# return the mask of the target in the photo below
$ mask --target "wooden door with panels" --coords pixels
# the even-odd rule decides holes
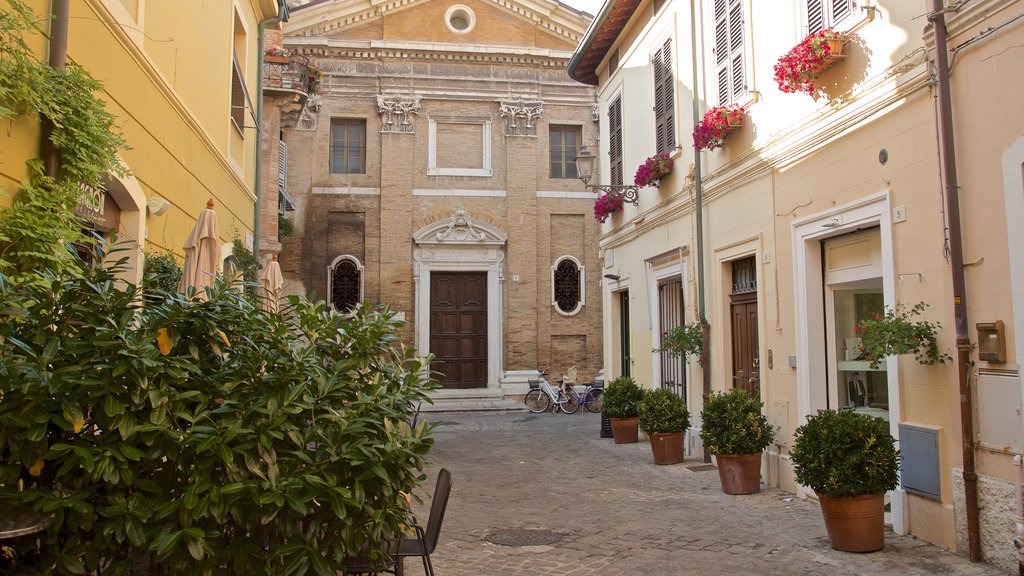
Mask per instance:
[[[432,367],[442,387],[458,389],[471,388],[483,388],[487,386],[488,350],[487,327],[487,272],[430,272],[430,352],[436,357]]]
[[[730,295],[730,315],[733,387],[743,388],[756,398],[760,398],[759,363],[758,309],[756,268],[754,256],[732,262],[732,287]]]

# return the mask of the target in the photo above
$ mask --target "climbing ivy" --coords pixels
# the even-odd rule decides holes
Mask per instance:
[[[125,176],[128,172],[117,157],[117,151],[128,148],[121,131],[97,94],[103,86],[72,60],[63,70],[51,67],[30,48],[27,37],[44,33],[37,15],[21,0],[7,0],[10,8],[0,10],[0,120],[27,116],[50,122],[49,142],[61,154],[57,178],[46,176],[41,158],[32,158],[27,161],[30,176],[15,193],[13,204],[0,210],[0,271],[14,277],[30,272],[42,264],[55,270],[65,270],[75,256],[68,246],[75,243],[88,244],[93,240],[84,230],[84,220],[73,212],[82,198],[82,184],[102,189],[104,175]]]

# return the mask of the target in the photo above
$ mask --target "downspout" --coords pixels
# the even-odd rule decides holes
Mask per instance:
[[[949,219],[950,253],[956,333],[957,361],[959,384],[964,487],[969,558],[974,562],[981,561],[977,476],[975,465],[975,452],[973,418],[973,404],[968,378],[970,358],[970,347],[959,201],[960,188],[957,176],[947,49],[947,35],[943,0],[932,0],[932,12],[928,19],[933,24],[935,41],[940,144],[946,202]]]
[[[59,70],[65,70],[67,61],[69,0],[53,0],[51,4],[50,17],[50,35],[48,63],[52,68]],[[41,148],[46,175],[56,180],[58,175],[60,152],[50,141],[54,126],[49,118],[44,117],[41,135]]]
[[[697,267],[698,297],[698,314],[702,329],[702,353],[703,357],[702,372],[702,396],[705,401],[711,391],[710,332],[710,326],[706,318],[705,299],[705,291],[702,186],[702,177],[701,154],[700,150],[695,148],[694,165],[695,212],[696,224],[696,239],[695,243]],[[700,104],[696,89],[698,85],[697,34],[695,6],[696,2],[691,2],[691,36],[692,80],[694,93],[692,98],[694,127],[700,120]],[[710,453],[704,449],[704,461],[709,463],[711,459]]]
[[[262,180],[261,176],[262,166],[262,124],[264,91],[263,82],[263,61],[265,30],[268,25],[277,24],[287,17],[288,9],[285,0],[278,0],[278,14],[274,17],[262,20],[258,25],[258,68],[257,81],[258,87],[256,109],[256,125],[257,144],[254,164],[255,168],[254,186],[256,199],[254,204],[253,253],[257,260],[257,266],[261,268],[259,248],[260,240],[261,201],[262,195],[261,190]]]

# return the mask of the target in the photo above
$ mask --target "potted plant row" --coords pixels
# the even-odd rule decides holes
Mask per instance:
[[[804,92],[812,96],[817,96],[817,88],[814,83],[823,71],[842,56],[843,48],[850,38],[849,34],[828,28],[809,35],[796,46],[779,58],[774,67],[774,78],[780,90],[785,93]]]
[[[648,158],[638,168],[634,177],[634,184],[639,187],[653,186],[658,187],[662,178],[671,173],[673,168],[673,162],[670,156],[667,152],[662,152]]]
[[[622,376],[610,382],[604,393],[602,407],[603,414],[607,416],[612,427],[613,437],[616,444],[633,443],[637,442],[638,438],[637,406],[644,394],[643,389],[638,386],[633,379],[627,376]]]
[[[889,431],[889,423],[882,419],[851,410],[820,410],[794,431],[794,444],[790,452],[797,482],[813,489],[817,494],[832,548],[850,552],[870,552],[884,547],[884,494],[898,485],[899,453],[895,447],[895,440]]]
[[[737,387],[728,392],[711,392],[705,402],[702,414],[701,438],[704,450],[716,457],[723,493],[736,495],[758,493],[760,489],[761,452],[773,442],[775,430],[762,412],[763,403],[742,388]]]
[[[685,432],[689,425],[689,412],[682,398],[667,388],[661,388],[653,391],[646,392],[640,400],[637,408],[639,428],[648,435],[654,461],[658,465],[669,465],[684,462],[684,444]]]
[[[729,133],[742,126],[745,115],[745,109],[737,105],[710,107],[692,131],[694,149],[711,151],[724,145],[724,140]]]

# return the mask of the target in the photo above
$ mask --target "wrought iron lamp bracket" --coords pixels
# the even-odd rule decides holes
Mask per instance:
[[[598,193],[607,194],[613,192],[620,193],[624,201],[632,204],[638,207],[638,197],[639,187],[634,185],[593,185],[585,184],[586,188]]]

